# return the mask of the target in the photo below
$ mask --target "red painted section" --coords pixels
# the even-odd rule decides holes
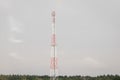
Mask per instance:
[[[55,10],[54,12],[53,10],[51,15],[54,17],[55,17]]]
[[[50,63],[50,69],[57,69],[57,65],[58,59],[56,57],[52,57]]]
[[[53,19],[52,22],[55,23],[55,17],[56,15],[54,10],[51,15],[52,15]]]
[[[54,33],[52,36],[52,46],[55,46],[56,44],[56,35]]]

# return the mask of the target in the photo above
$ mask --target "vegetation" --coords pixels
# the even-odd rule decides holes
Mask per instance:
[[[86,76],[59,76],[59,80],[120,80],[120,76],[118,75],[105,75],[101,76],[94,77]],[[34,76],[26,75],[0,75],[0,80],[50,80],[50,77],[48,76],[36,76],[32,75]]]

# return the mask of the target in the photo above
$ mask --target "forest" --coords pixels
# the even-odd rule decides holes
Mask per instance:
[[[59,75],[58,80],[120,80],[120,76],[118,75],[103,75],[94,77],[88,76],[82,76],[76,75],[78,76],[60,76]],[[45,76],[41,76],[29,75],[0,75],[0,80],[50,80],[50,77],[46,75]]]

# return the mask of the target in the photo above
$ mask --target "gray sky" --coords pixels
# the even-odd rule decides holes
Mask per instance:
[[[56,24],[57,36],[57,46],[59,62],[59,75],[90,75],[95,76],[93,75],[108,74],[120,74],[120,18],[120,0],[57,0],[56,2],[57,20]],[[40,75],[49,74],[50,51],[51,47],[50,45],[51,39],[51,13],[55,0],[0,0],[0,74],[33,74]]]

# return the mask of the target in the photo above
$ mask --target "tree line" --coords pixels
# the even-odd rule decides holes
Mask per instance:
[[[102,75],[100,76],[93,77],[89,76],[60,76],[59,75],[58,80],[120,80],[120,76],[118,75]],[[41,76],[29,75],[0,75],[0,80],[50,80],[50,77],[46,75],[45,76]]]

